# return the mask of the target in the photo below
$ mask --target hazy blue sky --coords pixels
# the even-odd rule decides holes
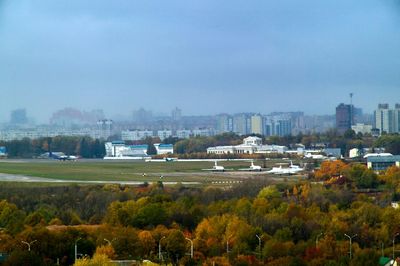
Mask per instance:
[[[348,102],[348,92],[355,92],[354,103],[370,112],[380,102],[400,102],[400,5],[398,0],[317,0],[313,1],[285,0],[222,1],[214,0],[138,0],[0,0],[0,89],[1,93],[0,120],[7,120],[11,109],[25,106],[29,114],[45,121],[53,111],[68,106],[88,110],[101,107],[109,116],[118,113],[127,113],[142,106],[158,112],[169,113],[173,107],[180,106],[185,114],[206,114],[249,111],[261,112],[302,110],[309,114],[332,114],[338,102]]]

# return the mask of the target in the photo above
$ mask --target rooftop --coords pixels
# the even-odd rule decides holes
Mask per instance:
[[[393,155],[391,156],[371,156],[367,158],[367,161],[370,162],[400,162],[400,155]]]

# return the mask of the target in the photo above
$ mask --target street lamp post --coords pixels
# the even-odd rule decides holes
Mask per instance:
[[[77,244],[80,239],[81,241],[81,238],[79,238],[75,241],[74,248],[74,259],[76,263],[77,257]]]
[[[193,245],[193,241],[191,239],[187,238],[185,239],[188,240],[191,244],[191,252],[190,253],[192,259],[193,257],[194,250]]]
[[[319,238],[319,237],[323,235],[323,232],[321,232],[321,233],[317,235],[316,240],[316,250],[318,248]]]
[[[164,235],[159,241],[159,246],[158,244],[159,250],[159,259],[160,261],[162,257],[161,252],[161,243],[162,239],[166,238]]]
[[[392,243],[392,257],[394,261],[395,258],[395,241],[396,237],[400,234],[399,232],[397,233],[393,236]]]
[[[258,237],[257,233],[255,236],[258,238],[259,246],[259,260],[261,257],[261,239],[259,235]]]
[[[36,242],[38,241],[36,240],[34,240],[30,242],[29,243],[25,241],[21,241],[22,243],[27,245],[28,247],[28,251],[31,251],[31,245]]]
[[[114,237],[111,241],[105,238],[103,240],[108,243],[108,245],[112,246],[111,245],[113,244],[111,243],[117,239],[115,238]]]
[[[352,258],[352,239],[358,235],[356,234],[352,236],[350,236],[346,234],[344,234],[345,236],[349,238],[350,245],[349,250],[349,255],[351,261]]]

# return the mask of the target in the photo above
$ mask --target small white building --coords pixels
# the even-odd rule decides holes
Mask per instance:
[[[349,152],[349,158],[355,158],[360,156],[360,152],[358,148],[352,148],[354,149],[350,149]]]
[[[354,148],[349,150],[349,158],[354,158],[363,156],[364,154],[368,154],[368,152],[372,149],[368,148],[365,148],[361,149],[361,150],[357,148]],[[363,158],[366,158],[371,155],[371,154],[370,155],[366,155],[368,156]],[[374,156],[377,154],[373,154],[372,156]]]

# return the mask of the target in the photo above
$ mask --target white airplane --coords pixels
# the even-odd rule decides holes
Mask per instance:
[[[319,154],[314,154],[308,153],[303,156],[306,158],[319,160],[323,160],[328,158],[327,157],[323,155]]]
[[[258,165],[254,165],[254,161],[252,159],[251,164],[249,167],[250,168],[246,168],[238,169],[240,171],[262,171],[262,167]]]
[[[201,169],[204,171],[209,171],[224,172],[225,170],[224,166],[221,166],[217,164],[217,161],[215,161],[215,164],[212,168],[208,169]]]
[[[69,155],[62,155],[57,158],[57,159],[61,161],[75,161],[79,158],[77,156]]]
[[[288,175],[295,174],[299,172],[304,171],[304,168],[299,167],[298,165],[294,165],[291,160],[289,167],[285,168],[282,167],[282,163],[279,167],[274,167],[270,170],[266,172],[268,173],[275,174],[279,175],[288,174]]]

